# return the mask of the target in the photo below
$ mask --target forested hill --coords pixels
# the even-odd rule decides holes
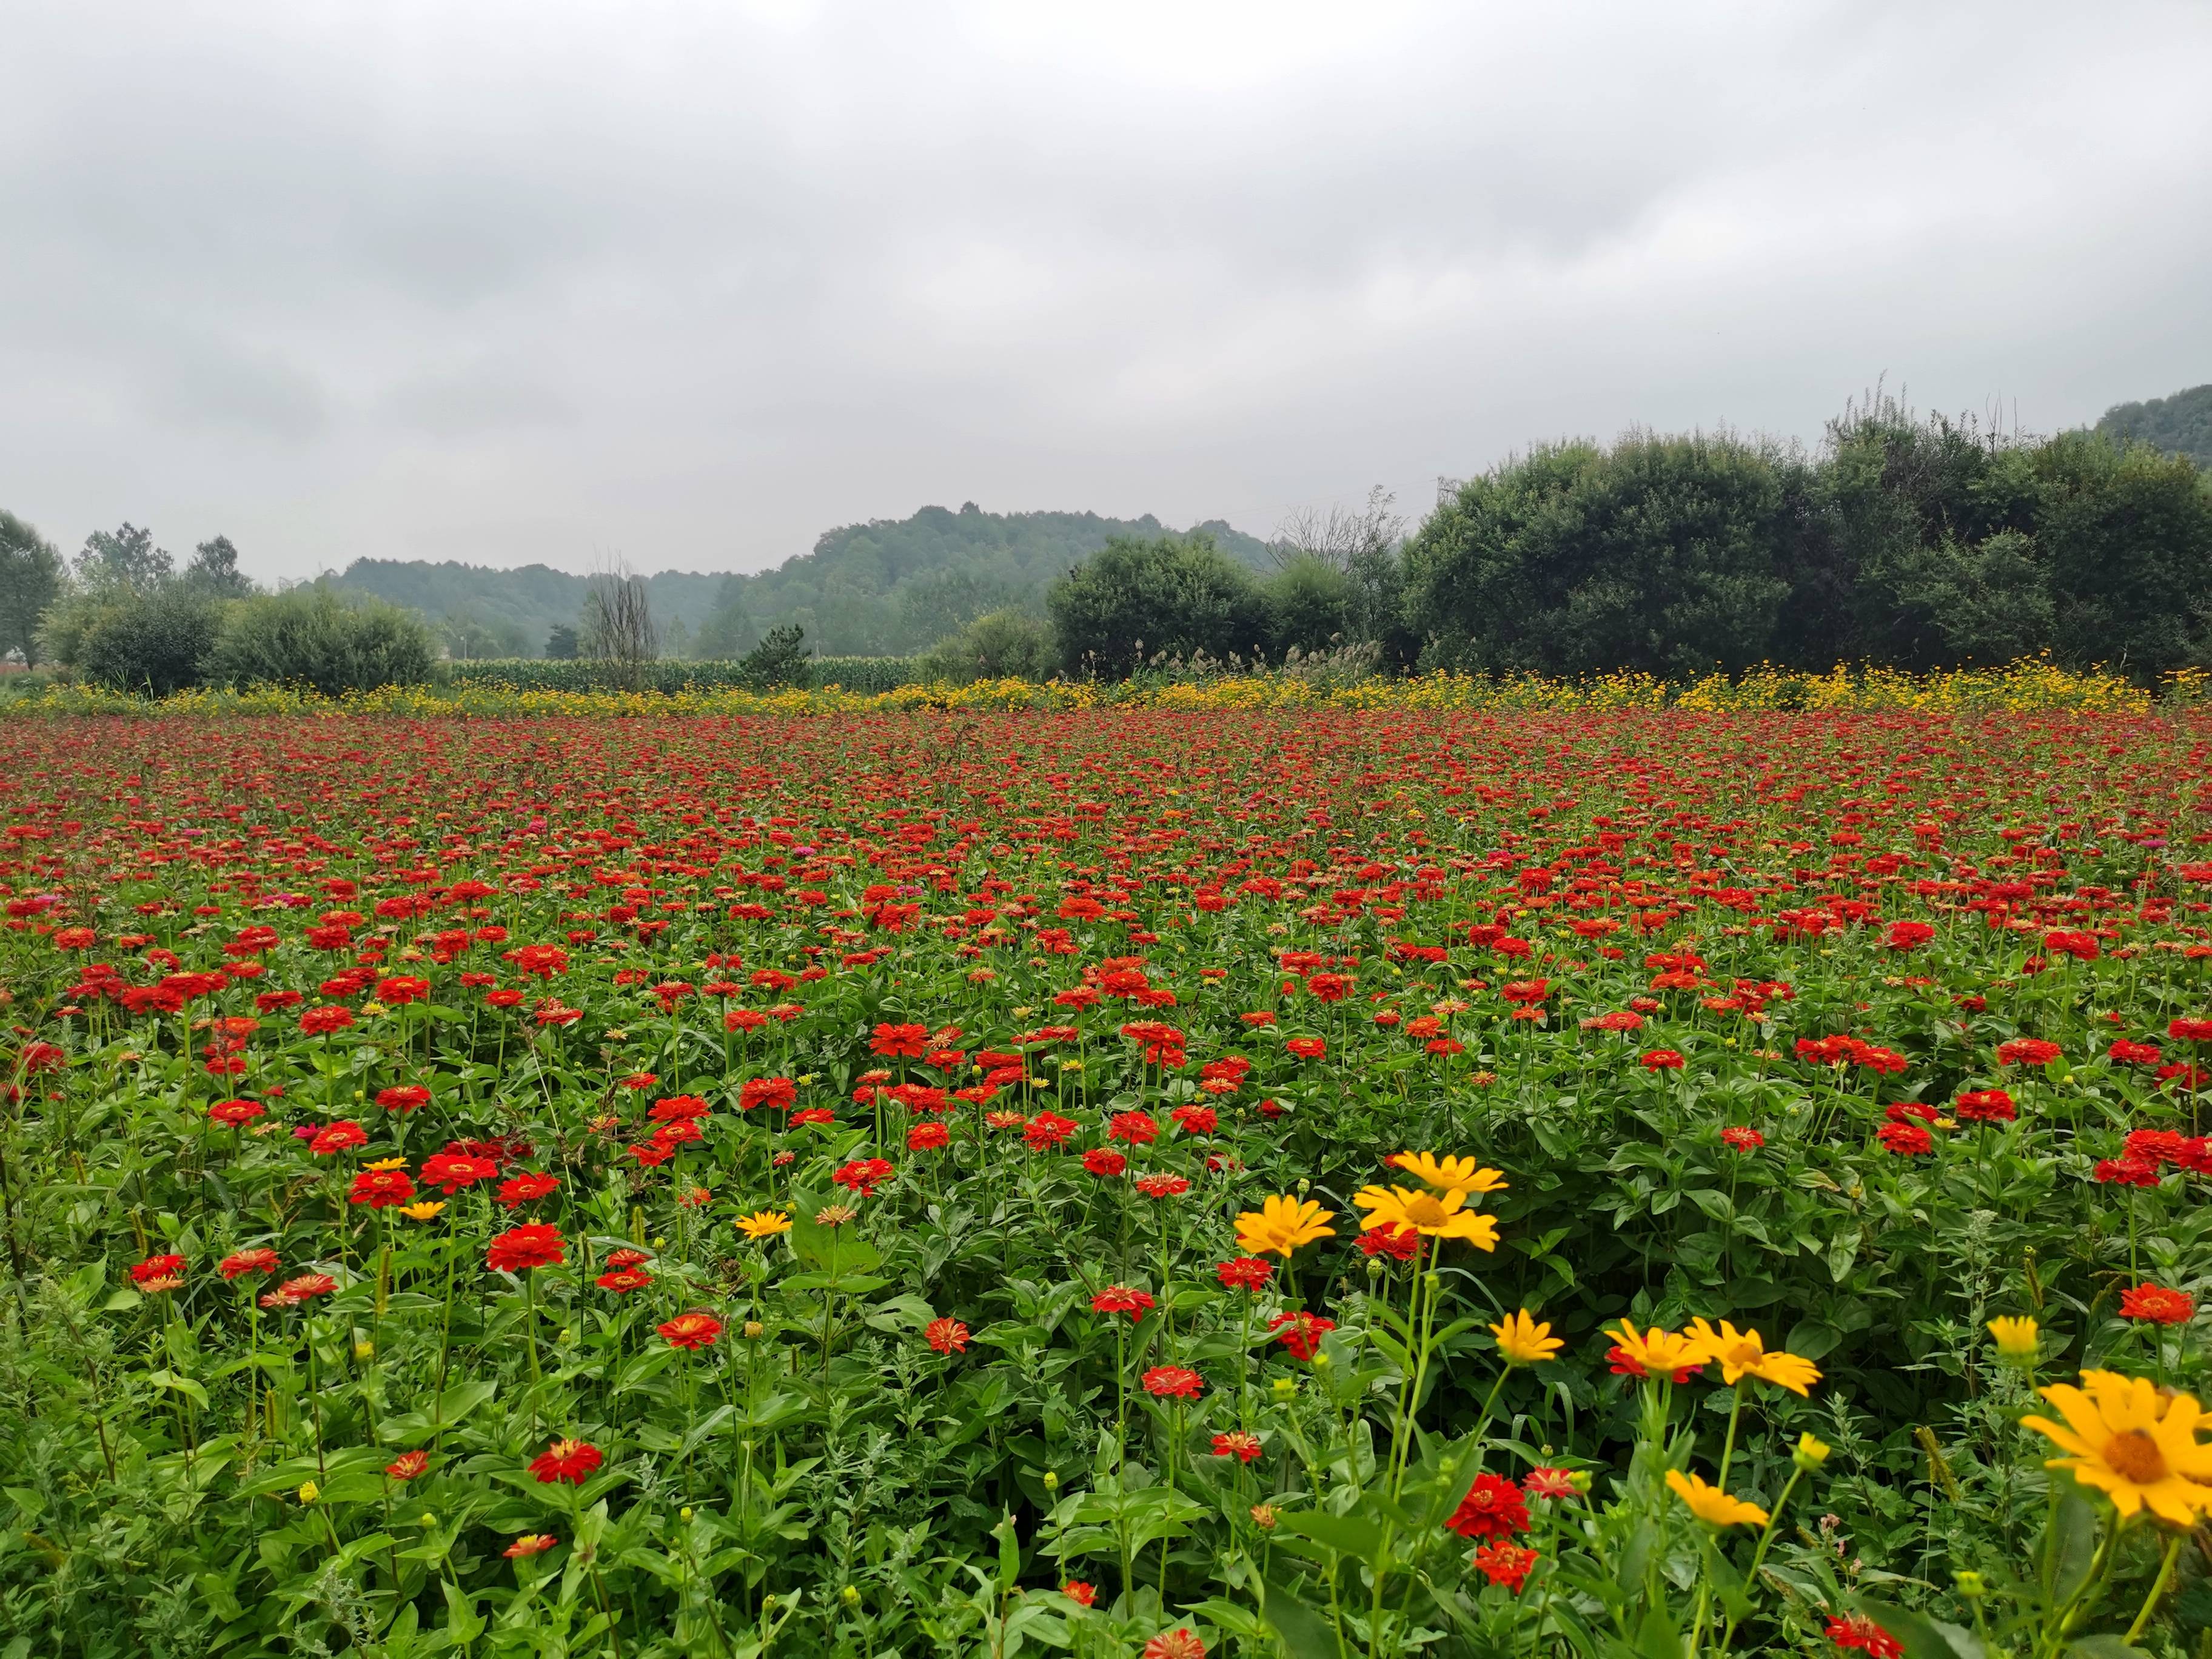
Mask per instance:
[[[743,653],[773,626],[793,622],[805,628],[808,644],[826,654],[896,654],[924,649],[976,617],[1007,605],[1038,608],[1049,581],[1117,536],[1158,537],[1167,528],[1151,514],[1128,521],[1088,513],[988,513],[968,502],[957,511],[929,506],[901,520],[878,520],[827,531],[810,552],[755,576],[662,571],[646,579],[652,608],[670,654],[720,656]],[[421,611],[434,622],[477,623],[491,644],[471,653],[541,653],[555,624],[575,625],[583,601],[586,579],[538,564],[504,570],[459,563],[363,559],[349,567],[337,581]],[[1268,562],[1265,543],[1216,520],[1200,525],[1232,559],[1256,568]]]
[[[2206,384],[2160,398],[2113,406],[2098,422],[2095,429],[2116,439],[2130,439],[2149,444],[2164,452],[2188,456],[2201,468],[2212,471],[2212,384]]]

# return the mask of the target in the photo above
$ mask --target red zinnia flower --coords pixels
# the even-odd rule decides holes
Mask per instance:
[[[1685,1066],[1684,1057],[1678,1052],[1671,1049],[1659,1049],[1648,1052],[1642,1056],[1640,1063],[1644,1069],[1651,1071],[1680,1069]]]
[[[413,1198],[416,1188],[412,1181],[403,1170],[362,1170],[355,1176],[349,1195],[349,1203],[379,1209],[404,1204]]]
[[[1241,1462],[1249,1463],[1257,1459],[1262,1453],[1262,1443],[1256,1435],[1241,1431],[1214,1434],[1212,1443],[1212,1455],[1218,1456],[1236,1456]]]
[[[1273,1263],[1261,1257],[1247,1255],[1224,1261],[1218,1265],[1216,1271],[1219,1282],[1227,1289],[1256,1291],[1267,1283],[1274,1271]]]
[[[2194,1316],[2194,1299],[2181,1291],[2144,1283],[2124,1292],[2119,1307],[2120,1316],[2166,1325],[2183,1324]]]
[[[1520,1593],[1528,1575],[1539,1558],[1537,1550],[1497,1540],[1477,1548],[1473,1556],[1473,1565],[1485,1574],[1492,1585],[1503,1585],[1516,1595]]]
[[[1877,1133],[1877,1138],[1886,1149],[1895,1154],[1908,1156],[1929,1153],[1934,1150],[1934,1139],[1929,1130],[1916,1123],[1886,1123]]]
[[[1109,1139],[1123,1141],[1132,1145],[1146,1145],[1155,1141],[1159,1133],[1159,1123],[1146,1112],[1127,1111],[1112,1115],[1108,1131]]]
[[[367,1144],[368,1137],[360,1125],[349,1120],[341,1120],[330,1124],[313,1134],[309,1143],[309,1151],[315,1156],[327,1156]]]
[[[1312,1360],[1327,1333],[1335,1328],[1335,1322],[1304,1311],[1279,1313],[1268,1321],[1268,1328],[1294,1358],[1304,1362]]]
[[[387,1109],[410,1111],[428,1103],[431,1097],[429,1089],[420,1085],[394,1085],[380,1091],[374,1099],[378,1105]]]
[[[1135,1322],[1155,1305],[1155,1298],[1149,1293],[1136,1288],[1115,1284],[1109,1285],[1092,1298],[1093,1311],[1108,1314],[1127,1313]]]
[[[266,1109],[259,1103],[244,1099],[234,1099],[218,1103],[208,1109],[210,1120],[226,1127],[238,1127],[264,1115]]]
[[[562,1482],[580,1485],[605,1462],[601,1451],[588,1442],[573,1438],[563,1438],[552,1441],[548,1449],[526,1467],[540,1483]]]
[[[428,1467],[429,1455],[426,1450],[416,1449],[400,1454],[384,1471],[391,1478],[402,1481],[411,1480],[424,1474]]]
[[[718,1340],[724,1328],[723,1322],[709,1313],[691,1310],[657,1326],[658,1332],[673,1346],[679,1349],[696,1350],[709,1347]]]
[[[1511,1480],[1486,1472],[1479,1476],[1445,1524],[1446,1528],[1464,1537],[1478,1539],[1510,1539],[1528,1529],[1529,1518],[1522,1489]]]
[[[2017,1116],[2016,1107],[2008,1091],[2000,1089],[1964,1091],[1956,1097],[1954,1107],[1960,1121],[2014,1121]]]
[[[218,1271],[226,1280],[234,1280],[246,1273],[272,1273],[280,1264],[278,1254],[272,1249],[258,1248],[237,1252],[223,1258],[218,1266]]]
[[[558,1178],[547,1173],[526,1173],[514,1176],[502,1182],[496,1193],[497,1201],[504,1207],[511,1209],[550,1195],[558,1189]]]
[[[1120,1176],[1127,1168],[1127,1158],[1121,1153],[1105,1148],[1097,1148],[1085,1152],[1082,1159],[1085,1169],[1092,1175],[1109,1178]]]
[[[1355,1241],[1364,1254],[1369,1256],[1387,1255],[1401,1261],[1412,1260],[1419,1249],[1419,1234],[1413,1228],[1377,1227],[1362,1231]]]
[[[135,1284],[143,1290],[159,1291],[179,1288],[185,1281],[183,1273],[186,1260],[181,1255],[165,1254],[150,1257],[131,1267],[128,1271]]]
[[[532,1534],[516,1538],[502,1553],[508,1559],[519,1559],[532,1557],[555,1547],[558,1541],[553,1535]]]
[[[1901,1659],[1904,1650],[1902,1644],[1882,1626],[1863,1615],[1855,1614],[1829,1619],[1826,1634],[1840,1648],[1863,1650],[1870,1659]]]
[[[487,1267],[493,1271],[517,1273],[547,1266],[558,1265],[565,1261],[565,1247],[556,1227],[544,1224],[529,1224],[510,1229],[492,1239],[487,1252]]]
[[[1763,1134],[1758,1130],[1746,1127],[1736,1126],[1723,1129],[1720,1137],[1723,1143],[1741,1152],[1747,1152],[1759,1149],[1765,1144]]]
[[[624,1267],[600,1274],[594,1282],[600,1287],[620,1294],[644,1287],[653,1282],[651,1274],[634,1267]]]
[[[906,1144],[909,1151],[921,1152],[942,1149],[949,1144],[951,1137],[948,1128],[942,1123],[927,1122],[916,1126],[909,1131],[906,1138]]]
[[[877,1187],[894,1175],[894,1165],[880,1158],[848,1161],[833,1173],[832,1179],[835,1183],[845,1187],[863,1197],[872,1195]]]
[[[1293,1037],[1286,1040],[1285,1047],[1293,1056],[1307,1060],[1319,1060],[1325,1056],[1327,1045],[1324,1039],[1310,1037]]]
[[[945,1354],[953,1354],[963,1352],[970,1338],[970,1329],[960,1321],[948,1317],[939,1317],[929,1322],[924,1328],[925,1340],[932,1349]]]
[[[2059,1059],[2063,1051],[2059,1044],[2044,1040],[2030,1038],[2016,1038],[2001,1044],[1996,1050],[1996,1060],[2001,1064],[2044,1065]]]
[[[1186,1368],[1170,1365],[1151,1368],[1143,1374],[1141,1382],[1146,1390],[1157,1397],[1196,1399],[1203,1389],[1203,1380],[1198,1373]]]

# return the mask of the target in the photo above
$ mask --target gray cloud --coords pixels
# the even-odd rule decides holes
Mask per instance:
[[[2191,3],[1899,5],[1029,4],[537,6],[418,2],[393,7],[24,7],[10,20],[11,95],[0,110],[0,500],[66,543],[127,516],[180,546],[222,529],[260,575],[299,574],[364,555],[581,563],[611,545],[648,567],[754,568],[805,550],[825,526],[936,501],[1227,518],[1261,532],[1297,503],[1355,498],[1379,478],[1416,503],[1437,472],[1469,472],[1536,437],[1723,422],[1804,437],[1877,374],[1938,408],[2003,406],[2042,429],[2212,377],[2212,309],[2204,306],[2212,107],[2200,94],[2212,15]]]

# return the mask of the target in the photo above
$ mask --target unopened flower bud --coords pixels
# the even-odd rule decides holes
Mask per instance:
[[[1042,1484],[1048,1493],[1056,1492],[1060,1484],[1056,1472],[1048,1470],[1043,1474]]]
[[[756,1320],[747,1320],[742,1327],[743,1335],[749,1340],[757,1340],[764,1334],[765,1328],[762,1322]]]
[[[1296,1387],[1295,1380],[1289,1377],[1278,1377],[1273,1380],[1273,1389],[1275,1397],[1278,1401],[1287,1401],[1294,1396]]]
[[[1979,1600],[1987,1594],[1987,1586],[1982,1574],[1974,1570],[1960,1570],[1954,1572],[1954,1586],[1961,1596],[1971,1601]]]
[[[1277,1524],[1277,1511],[1272,1504],[1263,1503],[1251,1506],[1249,1513],[1254,1522],[1263,1530],[1273,1530]]]
[[[679,1510],[679,1519],[684,1522],[689,1522],[693,1517],[694,1510],[689,1506],[684,1506]]]
[[[365,1339],[357,1341],[354,1346],[353,1353],[356,1361],[366,1362],[374,1358],[376,1350],[374,1342]]]
[[[1808,1471],[1825,1462],[1832,1449],[1808,1431],[1802,1434],[1793,1453],[1793,1462],[1798,1469]]]
[[[314,1481],[310,1480],[302,1484],[298,1489],[297,1496],[302,1504],[312,1504],[319,1494],[319,1488]]]
[[[857,1587],[848,1583],[842,1588],[840,1593],[841,1598],[847,1607],[854,1607],[858,1605],[861,1598]]]

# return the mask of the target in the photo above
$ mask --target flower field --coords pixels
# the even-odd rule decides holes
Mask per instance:
[[[1,723],[8,1092],[0,1122],[0,1659],[49,1655],[1833,1655],[2114,1659],[2212,1644],[2212,1466],[2200,1297],[2212,1274],[2212,714],[2139,699],[2102,708],[854,708],[834,713],[474,720],[390,714],[24,716]]]

